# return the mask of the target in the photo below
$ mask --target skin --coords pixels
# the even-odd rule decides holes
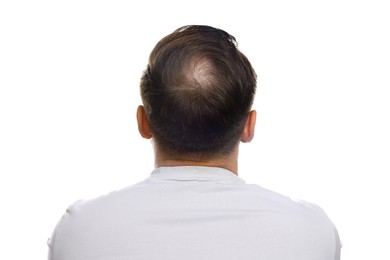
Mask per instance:
[[[238,175],[238,158],[239,144],[237,144],[233,152],[227,155],[216,155],[211,158],[206,159],[201,161],[194,161],[187,159],[179,159],[167,156],[161,151],[156,143],[154,143],[155,161],[155,167],[170,166],[206,166],[219,167],[224,168]],[[142,137],[146,139],[152,139],[153,137],[152,131],[143,106],[139,106],[137,110],[137,119],[139,132]],[[241,142],[246,143],[251,142],[254,136],[256,120],[256,112],[257,111],[253,110],[249,112],[247,120],[240,139]]]

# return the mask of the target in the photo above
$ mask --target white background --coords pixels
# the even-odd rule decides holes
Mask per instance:
[[[152,144],[138,135],[134,113],[139,103],[139,79],[146,64],[149,53],[158,40],[178,27],[188,24],[206,24],[224,29],[236,37],[240,48],[250,59],[259,76],[257,98],[254,107],[259,113],[255,141],[241,146],[239,175],[249,183],[255,183],[293,197],[313,202],[323,207],[337,227],[343,242],[342,259],[390,259],[389,167],[390,151],[390,78],[390,10],[386,1],[313,1],[162,1],[13,1],[0,2],[0,259],[45,259],[47,252],[46,241],[68,205],[79,199],[92,198],[146,179],[153,168]]]

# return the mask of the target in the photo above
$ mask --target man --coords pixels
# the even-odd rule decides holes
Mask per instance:
[[[340,259],[340,244],[336,228],[321,209],[308,203],[298,203],[286,197],[255,185],[246,184],[238,175],[237,161],[239,142],[250,142],[254,135],[256,112],[251,109],[256,87],[256,75],[249,61],[236,47],[235,39],[224,31],[206,26],[187,26],[178,29],[158,42],[149,58],[149,63],[141,81],[141,93],[143,104],[137,111],[138,128],[141,136],[148,139],[152,138],[154,143],[156,168],[146,180],[127,188],[90,201],[79,202],[70,207],[57,226],[49,242],[49,260],[117,260],[132,259],[153,260],[157,259],[182,260],[246,260],[273,259],[328,260]]]

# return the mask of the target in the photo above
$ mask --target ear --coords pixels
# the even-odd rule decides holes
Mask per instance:
[[[143,138],[148,139],[152,138],[153,135],[152,134],[151,128],[148,120],[146,116],[146,113],[143,106],[139,105],[137,111],[137,115],[138,129],[140,134]]]
[[[252,141],[252,140],[254,136],[256,120],[256,112],[257,111],[253,110],[249,112],[247,120],[241,136],[241,142],[246,143]]]

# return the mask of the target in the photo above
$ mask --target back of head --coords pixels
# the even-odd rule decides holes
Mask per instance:
[[[253,102],[256,86],[256,75],[248,59],[237,49],[235,38],[222,30],[207,26],[186,26],[178,29],[158,42],[150,56],[148,65],[141,79],[141,96],[154,138],[160,149],[166,154],[183,158],[200,159],[215,155],[229,154],[237,145],[249,111]]]

